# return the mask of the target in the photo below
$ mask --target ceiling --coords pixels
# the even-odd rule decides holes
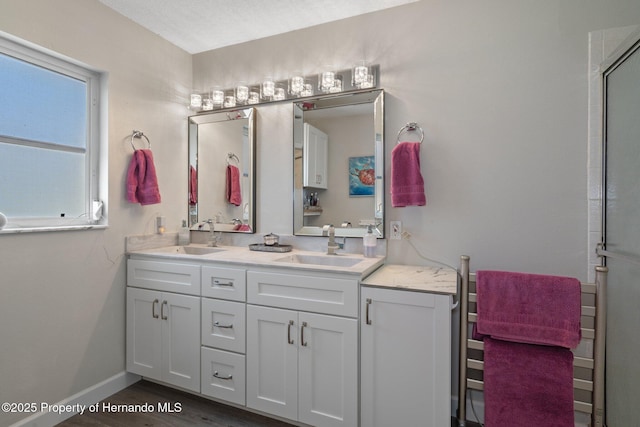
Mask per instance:
[[[419,0],[227,0],[99,0],[100,2],[179,47],[192,54],[271,36],[392,7],[414,2]]]

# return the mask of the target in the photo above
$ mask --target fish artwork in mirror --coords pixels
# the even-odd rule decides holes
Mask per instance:
[[[294,158],[294,234],[306,236],[326,236],[329,224],[335,226],[335,236],[362,237],[367,233],[367,228],[370,224],[378,238],[384,238],[384,94],[383,89],[300,100],[293,104]]]
[[[189,140],[188,209],[189,225],[192,230],[210,231],[212,225],[215,231],[247,233],[255,233],[255,108],[244,108],[196,115],[189,117]]]

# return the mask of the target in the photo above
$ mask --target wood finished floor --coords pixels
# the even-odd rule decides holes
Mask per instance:
[[[113,413],[101,411],[75,416],[57,425],[57,427],[75,427],[79,426],[106,427],[189,427],[197,426],[220,427],[291,427],[292,425],[229,406],[225,405],[184,392],[166,387],[147,381],[141,381],[103,400],[112,404],[142,404],[149,403],[157,409],[158,404],[162,405],[168,403],[172,406],[179,401],[182,411],[173,413],[161,413],[157,411],[152,413]]]
[[[244,427],[294,427],[293,425],[219,403],[204,398],[147,381],[141,381],[111,396],[103,401],[115,405],[151,404],[157,409],[159,405],[169,404],[172,408],[178,401],[181,406],[181,411],[173,413],[161,413],[157,411],[150,413],[136,412],[132,413],[99,411],[95,413],[86,413],[82,415],[77,415],[57,425],[57,427],[76,427],[80,426],[99,427]],[[452,419],[451,427],[457,427],[457,423]],[[473,423],[467,423],[469,427],[478,426]]]

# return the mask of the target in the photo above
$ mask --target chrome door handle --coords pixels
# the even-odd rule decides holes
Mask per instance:
[[[156,318],[160,318],[159,317],[156,313],[155,309],[156,305],[159,301],[160,300],[156,299],[152,302],[152,317],[158,319]]]
[[[214,327],[223,328],[233,328],[233,324],[224,325],[219,323],[218,321],[215,321],[213,324]]]
[[[294,342],[292,338],[291,337],[291,327],[293,326],[294,322],[293,320],[290,320],[288,324],[288,328],[287,337],[288,344],[294,344]]]
[[[216,371],[213,373],[213,377],[224,380],[230,380],[234,377],[231,374],[225,377],[220,376],[218,373],[218,371]]]
[[[370,318],[370,305],[372,304],[372,300],[369,298],[367,298],[366,301],[366,311],[365,320],[367,325],[371,325],[372,323],[371,319]]]
[[[161,319],[163,320],[167,320],[168,318],[164,313],[164,309],[165,305],[169,305],[168,304],[166,300],[164,300],[161,305]]]
[[[301,345],[306,347],[308,343],[304,341],[304,328],[308,326],[307,323],[308,322],[302,322],[301,331]]]

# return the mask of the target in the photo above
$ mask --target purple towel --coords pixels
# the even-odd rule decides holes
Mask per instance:
[[[580,343],[581,289],[580,282],[575,278],[495,271],[478,271],[476,279],[477,283],[477,333],[507,341],[575,348]]]
[[[126,187],[127,191],[126,196],[127,201],[144,205],[156,204],[161,202],[161,196],[159,190],[152,150],[146,149],[135,150],[131,159],[127,173],[127,180]]]
[[[484,366],[485,427],[529,427],[533,426],[556,427],[574,427],[573,388],[573,353],[565,348],[506,342],[485,337],[484,346],[485,359]]]
[[[421,143],[413,142],[401,142],[394,147],[391,154],[391,195],[393,207],[418,206],[422,206],[426,204],[426,198],[424,188],[424,182],[420,168],[420,149]]]

